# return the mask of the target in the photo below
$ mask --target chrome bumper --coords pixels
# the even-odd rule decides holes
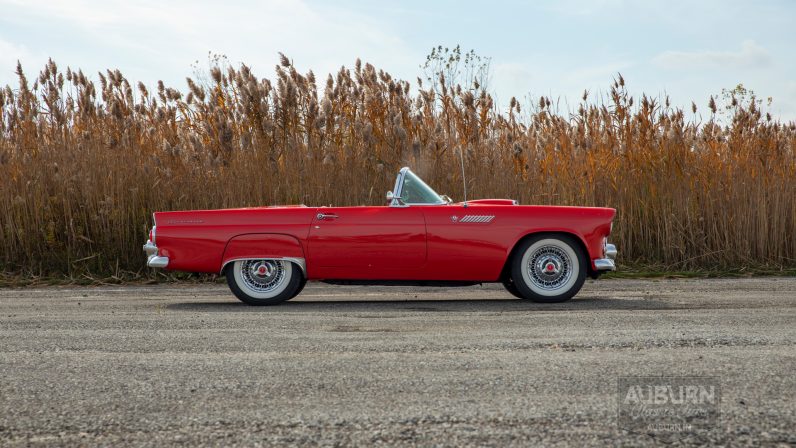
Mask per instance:
[[[618,253],[615,245],[606,243],[604,249],[604,256],[607,258],[603,258],[594,260],[594,264],[595,270],[600,271],[612,271],[616,270],[615,259]]]
[[[603,259],[598,259],[594,260],[594,266],[597,271],[612,271],[616,270],[615,263],[612,259],[605,258]]]
[[[158,249],[156,245],[149,239],[143,247],[144,252],[147,254],[148,258],[147,262],[147,266],[154,268],[164,268],[168,266],[169,261],[169,257],[164,257],[158,256]]]

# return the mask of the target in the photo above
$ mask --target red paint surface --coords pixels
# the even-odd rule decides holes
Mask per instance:
[[[160,255],[169,257],[168,270],[218,273],[225,261],[237,258],[261,258],[292,257],[306,259],[308,279],[436,280],[497,281],[511,251],[523,237],[540,232],[558,232],[570,234],[582,242],[591,260],[604,257],[603,246],[616,210],[608,208],[539,206],[514,206],[507,200],[482,200],[469,202],[466,208],[462,203],[434,206],[389,207],[270,207],[201,211],[159,212],[155,214]],[[460,222],[466,215],[495,216],[488,222]],[[318,214],[328,215],[319,220]]]
[[[302,246],[298,239],[294,236],[274,233],[255,233],[236,236],[230,240],[226,246],[222,259],[222,266],[231,261],[242,259],[265,258],[279,258],[283,257],[298,258],[305,258]]]

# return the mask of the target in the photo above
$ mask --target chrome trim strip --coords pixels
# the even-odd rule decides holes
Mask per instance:
[[[490,223],[494,219],[495,215],[465,215],[458,221],[461,223]]]
[[[615,261],[611,259],[605,258],[603,259],[595,259],[594,262],[595,269],[598,271],[616,271]]]
[[[616,257],[618,253],[616,246],[613,244],[608,244],[608,242],[605,246],[605,256],[608,258],[612,259],[616,259]]]
[[[164,268],[168,266],[169,261],[169,257],[163,257],[155,255],[150,255],[147,262],[147,266],[154,268]]]
[[[223,264],[219,273],[223,273],[223,272],[227,264],[237,261],[248,260],[280,260],[289,261],[294,263],[298,265],[302,271],[305,277],[307,276],[306,267],[306,262],[304,258],[288,257],[269,257],[265,258],[249,257],[243,258],[236,258],[228,260]]]

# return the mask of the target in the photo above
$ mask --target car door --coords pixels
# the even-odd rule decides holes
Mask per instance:
[[[501,207],[473,206],[464,207],[461,203],[444,206],[423,208],[427,227],[428,267],[424,271],[429,277],[442,280],[493,281],[498,277],[506,259],[508,240],[517,233],[512,229],[507,229],[505,220],[501,219]]]
[[[420,208],[375,206],[371,207],[330,207],[318,208],[310,227],[308,250],[309,254],[308,268],[312,270],[312,277],[319,278],[352,279],[403,279],[412,277],[412,273],[422,269],[426,262],[426,233],[424,216]]]

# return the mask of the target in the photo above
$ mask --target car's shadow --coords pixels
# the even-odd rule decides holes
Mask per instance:
[[[181,302],[167,305],[168,309],[177,311],[230,312],[354,312],[502,312],[608,310],[652,310],[681,309],[685,307],[652,299],[630,298],[612,298],[586,297],[573,299],[566,302],[549,304],[532,302],[513,298],[499,299],[451,299],[429,300],[423,299],[401,300],[338,299],[332,300],[312,300],[304,299],[285,302],[275,306],[249,306],[232,298],[222,301]]]

